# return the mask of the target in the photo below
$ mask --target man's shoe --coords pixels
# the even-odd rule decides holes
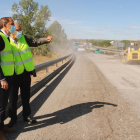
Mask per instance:
[[[16,124],[17,120],[11,119],[9,123],[8,122],[7,127],[11,128],[12,127]]]
[[[36,119],[32,119],[29,117],[25,117],[24,116],[23,121],[30,123],[36,123],[37,122]]]
[[[2,129],[3,132],[6,133],[11,133],[16,132],[16,129],[10,128],[9,128],[6,126],[5,125]]]
[[[2,131],[0,131],[0,140],[7,140],[7,139],[4,135]]]

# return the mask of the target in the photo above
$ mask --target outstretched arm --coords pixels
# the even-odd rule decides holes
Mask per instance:
[[[31,38],[27,38],[25,35],[25,39],[27,43],[30,47],[38,47],[40,45],[46,44],[52,42],[52,38],[53,37],[49,36],[46,38],[33,38],[35,39]]]

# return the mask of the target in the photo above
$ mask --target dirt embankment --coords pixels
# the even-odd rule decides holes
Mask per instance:
[[[33,57],[34,63],[35,65],[48,61],[56,59],[64,56],[68,54],[63,55],[65,54],[61,55],[63,54],[52,53],[52,51],[49,56],[35,55]],[[46,72],[46,69],[43,70],[37,73],[37,77],[35,77],[31,76],[32,80],[31,79],[31,84],[35,83],[41,80],[42,78],[46,76],[57,68],[56,65],[57,64],[53,65],[48,68],[48,72]],[[60,62],[58,63],[58,67],[62,65],[64,63]]]

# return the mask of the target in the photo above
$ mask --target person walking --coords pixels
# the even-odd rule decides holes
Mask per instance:
[[[22,30],[19,24],[15,24],[16,30],[16,32],[15,33],[11,35],[10,42],[12,46],[12,50],[14,55],[15,67],[15,74],[16,74],[14,83],[14,90],[13,95],[11,94],[9,98],[9,115],[11,119],[8,125],[8,127],[11,127],[15,125],[17,121],[17,110],[18,92],[18,91],[20,87],[21,99],[22,99],[23,111],[22,115],[23,117],[23,121],[33,123],[37,122],[35,121],[37,120],[32,120],[30,116],[31,112],[30,103],[29,105],[30,97],[30,91],[31,79],[30,75],[33,75],[35,78],[36,74],[34,64],[30,47],[36,47],[43,44],[49,43],[52,41],[52,37],[50,36],[49,36],[46,38],[34,39],[30,39],[25,36],[22,34]]]
[[[5,113],[5,109],[7,105],[8,101],[8,96],[13,93],[13,84],[14,66],[14,61],[13,54],[12,52],[9,38],[10,34],[15,32],[16,28],[15,28],[13,19],[9,17],[5,17],[0,19],[0,54],[0,86],[1,84],[0,91],[0,140],[7,140],[7,139],[4,135],[4,133],[9,133],[17,131],[14,129],[8,128],[8,127],[4,125]]]

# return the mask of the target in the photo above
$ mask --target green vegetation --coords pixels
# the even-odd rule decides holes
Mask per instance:
[[[48,7],[49,6],[41,6],[39,11],[39,6],[37,2],[35,2],[32,0],[21,0],[19,3],[19,4],[14,3],[12,7],[12,11],[14,12],[13,16],[12,16],[15,21],[22,27],[23,33],[24,34],[29,37],[34,37],[39,34],[39,35],[43,36],[44,35],[46,31],[46,27],[45,26],[47,21],[49,21],[49,17],[51,16],[51,13]]]
[[[47,23],[50,19],[51,15],[51,11],[49,9],[48,5],[40,6],[40,8],[38,3],[33,1],[34,0],[20,0],[18,4],[14,3],[12,7],[12,12],[14,13],[12,17],[22,28],[23,32],[23,34],[30,38],[35,38],[46,37],[50,34],[53,38],[53,42],[47,45],[43,45],[37,48],[30,48],[32,49],[32,53],[38,55],[38,54],[47,55],[47,54],[49,51],[49,47],[56,45],[60,47],[63,44],[67,42],[67,35],[66,35],[64,30],[59,22],[55,21],[56,22],[52,23],[48,29],[46,27]]]
[[[112,45],[111,44],[110,42],[112,41],[108,40],[86,40],[96,46],[104,47],[108,47]]]
[[[132,42],[129,40],[122,40],[121,42],[126,44]]]
[[[62,44],[66,42],[67,40],[67,35],[65,33],[64,29],[62,29],[62,27],[60,23],[56,21],[54,21],[50,26],[48,29],[48,34],[52,35],[53,37],[53,38],[57,44]]]
[[[47,55],[48,57],[49,51],[49,50],[47,46],[48,45],[42,45],[38,47],[31,47],[32,54],[35,55],[39,55],[46,56]]]
[[[55,40],[55,42],[51,44],[54,46],[56,45],[59,46],[57,45],[61,46],[62,44],[66,44],[67,42],[67,35],[65,33],[64,28],[63,30],[61,25],[58,21],[54,21],[50,26],[48,29],[48,33],[47,31],[48,35],[49,35],[53,36],[53,40]]]

